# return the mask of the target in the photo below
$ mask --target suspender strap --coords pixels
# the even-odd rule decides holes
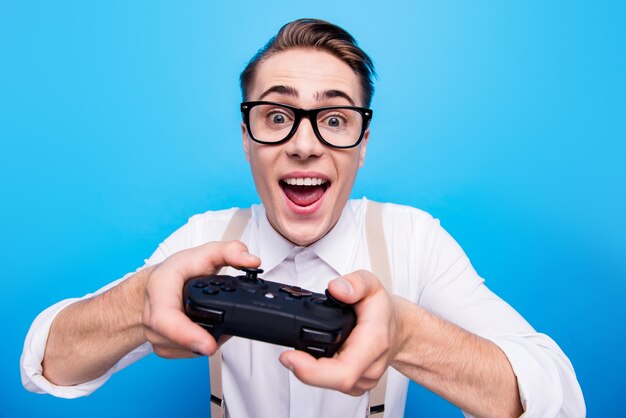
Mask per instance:
[[[251,215],[251,209],[247,208],[248,209],[238,209],[235,213],[231,219],[224,232],[221,240],[223,241],[240,240],[250,219]]]
[[[222,374],[222,354],[219,348],[213,355],[209,357],[210,386],[211,386],[210,406],[211,416],[213,418],[225,418],[225,402],[223,397]]]
[[[210,384],[211,388],[211,418],[224,418],[226,407],[223,394],[222,375],[222,354],[219,348],[209,359]],[[238,209],[231,219],[222,237],[222,241],[227,241],[241,239],[251,215],[250,209]],[[225,274],[226,266],[220,270],[220,274]]]
[[[387,291],[392,293],[392,285],[389,258],[386,246],[383,228],[383,219],[382,215],[383,205],[377,202],[368,201],[366,211],[366,218],[365,225],[368,250],[372,272],[377,276]],[[211,418],[224,418],[226,407],[223,395],[222,380],[222,356],[220,348],[209,359],[211,394]],[[251,216],[250,209],[239,209],[233,216],[222,237],[222,242],[241,238]],[[369,402],[366,415],[371,416],[384,413],[385,395],[387,383],[387,370],[374,388],[370,391]],[[224,273],[224,267],[219,273]]]
[[[371,271],[377,276],[385,288],[387,292],[392,293],[392,286],[389,257],[387,251],[383,228],[383,204],[376,202],[368,201],[365,224],[368,249],[371,267]],[[373,389],[369,392],[369,402],[366,415],[370,416],[374,415],[383,416],[387,383],[387,377],[388,371],[386,370],[384,374]]]

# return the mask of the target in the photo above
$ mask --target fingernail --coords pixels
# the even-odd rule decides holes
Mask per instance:
[[[200,356],[206,356],[206,354],[204,354],[202,348],[201,349],[201,344],[197,343],[192,343],[190,348],[192,352]]]
[[[287,368],[291,371],[293,372],[294,370],[293,366],[289,361],[284,359],[281,357],[279,359],[282,365]]]
[[[339,278],[334,280],[335,286],[342,292],[347,295],[350,295],[353,291],[353,289],[350,283],[346,280],[342,278]]]
[[[257,259],[257,256],[253,254],[246,251],[245,251],[241,253],[242,255],[243,256],[247,258],[252,258]]]

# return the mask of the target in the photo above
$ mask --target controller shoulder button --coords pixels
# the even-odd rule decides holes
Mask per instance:
[[[315,329],[314,328],[302,327],[300,334],[300,339],[306,341],[310,342],[314,342],[326,344],[332,344],[337,342],[341,337],[341,330],[332,331],[332,332]]]

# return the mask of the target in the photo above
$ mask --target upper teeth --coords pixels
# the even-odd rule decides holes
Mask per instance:
[[[326,181],[326,180],[318,178],[291,178],[283,180],[289,185],[306,186],[317,186],[327,182]]]

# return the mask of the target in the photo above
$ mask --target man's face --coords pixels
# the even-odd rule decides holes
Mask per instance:
[[[349,149],[333,149],[322,144],[315,135],[309,120],[304,118],[294,136],[285,143],[277,145],[258,144],[249,138],[244,124],[242,124],[243,146],[252,171],[257,191],[265,207],[269,222],[282,235],[297,245],[306,246],[318,241],[331,230],[338,220],[349,197],[357,172],[364,160],[369,132],[368,128],[359,146]],[[357,76],[347,64],[329,53],[310,49],[293,49],[275,54],[259,64],[248,96],[248,100],[262,100],[282,103],[305,109],[339,105],[363,106],[361,89]],[[313,179],[304,181],[306,185],[292,185],[299,179]]]

